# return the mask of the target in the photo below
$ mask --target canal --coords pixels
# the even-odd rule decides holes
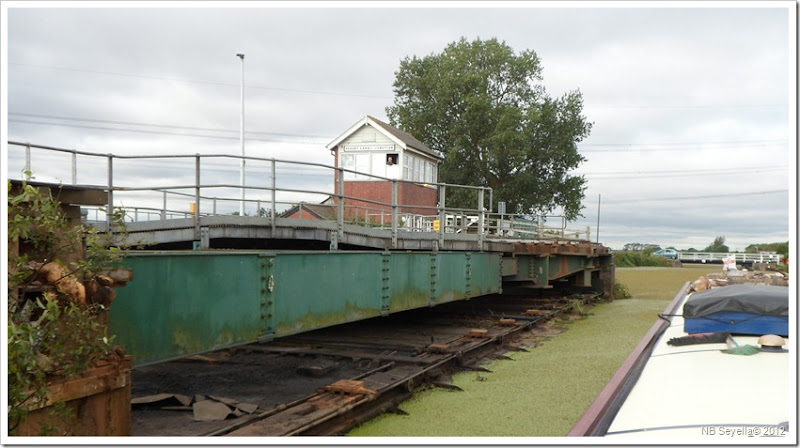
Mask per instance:
[[[464,391],[455,391],[431,388],[420,392],[399,406],[407,415],[385,414],[352,430],[349,436],[396,437],[560,437],[566,434],[623,362],[685,282],[694,280],[701,275],[719,270],[720,266],[690,266],[678,268],[617,268],[616,280],[626,286],[633,297],[587,308],[583,316],[574,315],[551,323],[545,328],[530,333],[528,341],[535,345],[526,352],[508,353],[509,360],[498,360],[484,366],[492,372],[468,372],[455,375],[452,383]]]

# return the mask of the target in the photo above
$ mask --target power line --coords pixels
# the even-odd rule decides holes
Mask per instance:
[[[722,169],[709,169],[687,170],[668,170],[646,171],[637,171],[633,172],[629,171],[605,172],[574,173],[581,175],[608,175],[631,174],[641,174],[643,175],[653,173],[653,174],[662,173],[669,174],[673,173],[677,174],[684,173],[702,173],[707,172],[709,173],[735,171],[753,170],[766,169],[784,169],[788,167],[781,165],[775,166],[747,167],[742,167]]]
[[[582,153],[607,153],[630,152],[637,152],[652,153],[662,151],[678,152],[689,151],[729,150],[732,149],[748,149],[748,146],[730,146],[726,147],[722,146],[716,147],[699,147],[700,145],[696,147],[686,148],[672,148],[668,147],[658,148],[652,148],[648,149],[631,147],[627,149],[605,149],[601,150],[597,149],[582,149],[577,152]],[[765,147],[772,146],[776,147],[785,145],[769,144],[763,144],[759,145],[753,145],[759,147]]]
[[[98,126],[84,125],[68,123],[61,123],[34,121],[15,119],[8,119],[8,122],[66,127],[103,130],[129,132],[150,134],[183,136],[188,137],[207,138],[229,140],[240,140],[236,137],[215,135],[206,135],[186,133],[180,133],[139,129],[128,129]],[[319,141],[306,141],[271,139],[249,137],[248,140],[253,141],[257,141],[279,143],[319,143]]]
[[[753,144],[768,144],[776,142],[786,142],[786,140],[745,140],[741,141],[709,142],[644,143],[640,144],[622,143],[608,143],[580,144],[584,146],[628,146],[624,149],[605,149],[601,150],[583,149],[579,152],[620,152],[637,151],[646,152],[668,150],[673,151],[696,151],[698,145],[731,145],[735,146]],[[159,128],[208,132],[221,132],[232,133],[240,131],[228,129],[160,124],[90,118],[84,118],[16,112],[11,112],[9,116],[17,116],[82,122],[113,124],[128,126],[138,126]],[[9,119],[9,122],[70,127],[77,127],[104,130],[118,130],[143,133],[224,139],[232,139],[229,137],[223,136],[160,132],[148,130],[138,130],[80,125],[13,119]],[[256,131],[248,131],[248,134],[281,136],[321,140],[330,138],[327,136],[308,134],[298,134]],[[686,148],[668,148],[637,149],[636,146],[672,146],[694,145],[694,147]],[[262,139],[250,138],[250,140],[273,142],[295,142],[275,139]],[[730,149],[725,146],[719,146],[714,148],[701,148],[704,149]]]
[[[66,67],[48,66],[9,62],[8,65],[13,65],[31,67],[45,69],[49,69],[116,76],[145,79],[187,83],[234,87],[240,87],[240,85],[236,84],[199,80],[141,75],[93,70]],[[376,95],[347,92],[322,91],[303,89],[294,89],[268,86],[248,85],[244,88],[297,93],[357,97],[383,99],[393,99],[389,97]]]
[[[643,202],[657,202],[662,201],[685,200],[707,199],[733,197],[773,194],[788,193],[788,190],[784,189],[782,190],[773,190],[753,192],[734,193],[714,195],[695,196],[685,197],[673,197],[651,198],[634,199],[611,201],[605,201],[605,204],[627,204]]]
[[[658,105],[650,105],[616,104],[599,104],[587,103],[588,106],[593,107],[609,109],[735,109],[764,108],[785,108],[789,106],[786,104],[763,104],[741,105]]]
[[[755,144],[777,142],[786,142],[788,139],[767,139],[763,140],[741,140],[729,141],[707,142],[681,142],[659,143],[638,143],[634,144],[630,143],[579,143],[583,146],[629,146],[633,145],[638,146],[644,146],[648,147],[653,146],[694,146],[703,144],[708,145],[720,145],[743,144],[749,145],[750,144]]]
[[[7,64],[12,65],[36,68],[98,74],[104,75],[158,80],[176,82],[233,87],[241,87],[237,84],[210,81],[147,75],[142,75],[67,67],[51,66],[13,62]],[[646,105],[624,104],[597,104],[587,103],[591,107],[618,109],[712,109],[783,108],[788,107],[787,104],[734,105]],[[303,89],[294,89],[268,86],[246,85],[246,88],[296,93],[329,95],[384,99],[393,99],[393,97],[349,92],[340,92]]]
[[[8,116],[18,116],[60,120],[73,121],[77,121],[135,126],[143,126],[170,129],[177,129],[216,132],[240,132],[238,130],[219,128],[198,127],[177,125],[172,125],[149,123],[111,120],[106,120],[91,118],[82,118],[40,114],[24,113],[19,113],[11,112]],[[302,134],[297,134],[257,131],[248,131],[248,133],[255,134],[284,136],[293,137],[326,139],[331,137],[329,136]]]
[[[762,172],[787,170],[787,167],[762,168],[749,168],[733,170],[720,170],[717,172],[711,171],[664,174],[655,174],[641,175],[633,173],[629,175],[607,176],[595,176],[587,175],[588,179],[599,180],[628,179],[669,178],[703,176],[701,177],[721,176],[726,176],[734,174],[753,174]]]

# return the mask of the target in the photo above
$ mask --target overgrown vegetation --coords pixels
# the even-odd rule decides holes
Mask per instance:
[[[613,292],[613,300],[617,300],[628,299],[632,297],[632,296],[625,284],[619,282],[615,282]]]
[[[766,243],[752,244],[747,246],[744,251],[745,253],[774,252],[783,255],[784,258],[787,258],[789,254],[789,243],[787,240],[786,242]]]
[[[672,262],[664,257],[651,256],[652,251],[646,251],[641,252],[629,251],[615,251],[613,254],[614,262],[617,267],[637,267],[642,266],[665,267],[672,266]]]
[[[585,317],[592,315],[593,314],[587,310],[586,304],[583,300],[578,298],[573,298],[575,299],[570,299],[570,308],[574,314]]]
[[[42,191],[23,183],[21,190],[12,194],[12,184],[8,183],[8,291],[7,298],[8,320],[8,426],[10,435],[33,409],[43,406],[48,401],[48,387],[53,381],[66,378],[85,371],[99,360],[112,358],[114,354],[113,339],[99,318],[113,298],[110,279],[99,274],[101,270],[120,262],[123,252],[109,246],[106,235],[79,225],[71,226],[60,205],[46,189]],[[59,402],[48,409],[62,419],[68,418],[69,409]],[[112,217],[116,227],[123,225],[124,212],[117,210]]]

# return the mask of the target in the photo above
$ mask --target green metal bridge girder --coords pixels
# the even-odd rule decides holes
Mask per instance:
[[[489,294],[502,292],[501,254],[482,252],[414,252],[340,251],[318,252],[170,251],[130,253],[123,264],[134,271],[134,279],[118,291],[112,309],[111,330],[138,366],[258,341],[264,341],[338,324]]]
[[[547,255],[529,254],[517,254],[513,260],[514,268],[509,268],[510,272],[504,274],[504,281],[531,282],[536,286],[545,288],[550,287],[553,281],[567,278],[578,274],[577,280],[579,285],[588,286],[595,286],[596,282],[592,279],[592,273],[607,267],[612,261],[611,256],[599,257],[592,257],[581,254],[551,254]],[[505,258],[504,263],[511,264],[511,259]]]

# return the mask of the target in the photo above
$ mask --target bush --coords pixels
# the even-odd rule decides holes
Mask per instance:
[[[628,289],[626,285],[615,281],[613,293],[613,300],[628,299],[632,297],[632,296]]]
[[[111,344],[113,339],[98,316],[106,310],[104,303],[91,303],[86,285],[97,279],[101,268],[110,267],[121,259],[122,252],[116,249],[110,250],[103,234],[70,225],[59,203],[50,195],[23,183],[21,191],[14,195],[8,183],[8,291],[7,298],[8,320],[8,426],[10,434],[27,416],[29,411],[47,403],[49,385],[56,379],[64,379],[87,370],[98,360],[113,358],[115,351]],[[69,409],[58,402],[49,409],[62,418]],[[122,215],[112,216],[118,226]]]
[[[643,266],[666,267],[671,267],[672,265],[671,261],[663,257],[657,257],[644,253],[632,251],[618,251],[613,253],[614,262],[617,267],[638,267]]]

